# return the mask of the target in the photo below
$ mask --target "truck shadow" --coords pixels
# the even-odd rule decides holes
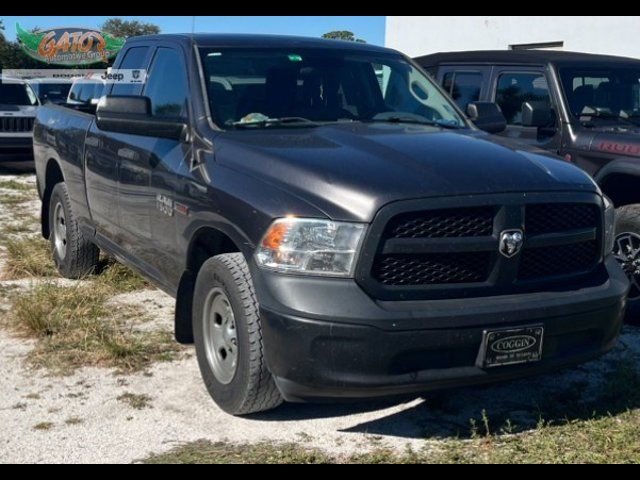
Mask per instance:
[[[22,175],[35,174],[35,166],[33,161],[15,161],[0,159],[0,176],[9,175]]]
[[[496,435],[517,433],[535,428],[541,422],[559,425],[577,420],[594,419],[617,414],[640,406],[640,328],[628,326],[616,349],[601,359],[570,370],[487,387],[466,388],[426,395],[406,403],[374,402],[340,405],[285,405],[276,411],[251,417],[265,421],[290,421],[353,416],[354,425],[340,430],[346,432],[414,439],[469,438],[474,435]]]

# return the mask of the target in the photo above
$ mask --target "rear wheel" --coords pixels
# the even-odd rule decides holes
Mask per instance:
[[[85,237],[79,227],[72,209],[67,189],[65,183],[60,183],[55,186],[51,195],[49,213],[50,238],[53,260],[59,272],[63,277],[73,279],[81,278],[93,272],[98,265],[100,251],[90,240]]]
[[[614,250],[614,255],[621,265],[631,283],[631,288],[629,296],[629,306],[626,319],[628,323],[640,324],[640,206],[636,205],[631,205],[619,208],[616,212],[616,240]]]
[[[204,263],[198,275],[194,296],[193,318],[194,338],[199,366],[208,391],[220,408],[233,415],[245,415],[275,408],[284,402],[266,365],[258,305],[248,266],[242,254],[233,253],[216,256]]]

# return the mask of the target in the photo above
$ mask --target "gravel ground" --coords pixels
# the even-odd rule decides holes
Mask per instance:
[[[640,328],[627,327],[616,350],[596,362],[559,373],[488,388],[468,389],[428,396],[400,403],[368,403],[348,405],[286,405],[276,411],[242,419],[226,415],[214,405],[203,386],[192,349],[177,362],[157,364],[145,372],[127,376],[118,376],[106,369],[85,368],[68,377],[52,377],[42,370],[31,370],[24,360],[34,344],[30,341],[13,337],[0,329],[0,463],[24,462],[132,462],[170,449],[183,443],[201,439],[247,443],[263,441],[292,442],[338,455],[347,455],[384,446],[400,451],[408,448],[436,448],[443,439],[468,438],[471,432],[470,419],[481,420],[484,411],[489,418],[511,419],[516,434],[536,427],[541,405],[578,393],[582,402],[596,397],[607,380],[624,364],[636,369],[640,363]],[[118,296],[110,301],[140,305],[153,319],[147,328],[171,329],[173,321],[173,300],[155,289]],[[150,399],[138,410],[118,398],[125,394],[144,395]],[[569,408],[557,413],[559,418],[571,420],[576,413]],[[13,178],[32,183],[33,178],[0,176],[0,181]],[[9,212],[1,211],[0,223],[10,221]],[[10,288],[15,282],[0,282],[0,289]],[[20,288],[28,288],[31,282],[17,282]],[[29,208],[37,212],[37,201]]]

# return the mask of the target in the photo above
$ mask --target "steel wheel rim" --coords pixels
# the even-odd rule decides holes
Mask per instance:
[[[66,217],[63,205],[61,203],[57,203],[54,209],[54,217],[53,215],[54,223],[53,227],[54,239],[54,246],[58,256],[61,259],[66,258],[67,250],[67,228]]]
[[[629,294],[629,300],[635,300],[640,299],[640,235],[630,232],[626,232],[617,236],[614,251],[614,255],[624,270],[631,283],[631,290]]]
[[[219,288],[214,288],[206,298],[203,313],[203,334],[206,357],[209,365],[217,381],[224,385],[230,384],[235,377],[238,361],[238,344],[235,318],[231,304],[225,292]]]

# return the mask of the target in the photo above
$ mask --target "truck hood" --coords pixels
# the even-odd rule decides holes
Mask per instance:
[[[598,192],[598,187],[586,174],[566,162],[533,152],[506,139],[471,130],[455,131],[426,126],[412,125],[348,123],[314,128],[238,131],[222,133],[215,141],[216,160],[226,166],[266,181],[310,203],[331,219],[369,222],[381,207],[391,202],[409,199],[494,193],[571,191]]]

